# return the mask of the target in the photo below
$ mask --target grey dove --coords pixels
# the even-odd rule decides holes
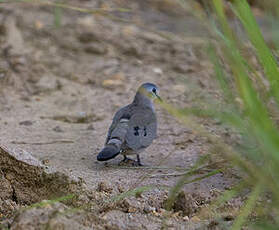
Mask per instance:
[[[108,132],[104,147],[98,155],[97,158],[98,161],[106,161],[115,157],[121,153],[124,157],[124,163],[132,159],[127,158],[127,155],[136,154],[137,156],[137,161],[133,161],[138,165],[141,165],[139,154],[148,147],[157,136],[157,121],[153,101],[158,98],[161,102],[161,99],[158,94],[159,92],[158,88],[155,84],[149,83],[144,83],[139,87],[132,103],[118,110],[114,116]]]

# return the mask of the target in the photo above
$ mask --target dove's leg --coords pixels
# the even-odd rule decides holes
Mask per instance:
[[[123,155],[124,157],[123,161],[125,162],[132,159],[129,158],[125,155]]]
[[[134,162],[136,161],[130,158],[125,155],[123,155],[124,157],[125,158],[121,161],[126,163],[130,162]]]
[[[135,166],[142,166],[141,162],[140,161],[138,153],[137,155],[137,161],[133,160],[134,159],[128,158],[125,154],[124,156],[123,154],[124,158],[120,163],[121,166],[123,163],[125,164],[129,164]]]
[[[137,156],[137,162],[138,166],[143,166],[141,163],[140,158],[138,153]]]
[[[135,161],[134,160],[130,158],[129,159],[126,155],[122,155],[124,156],[124,159],[120,162],[127,163]]]

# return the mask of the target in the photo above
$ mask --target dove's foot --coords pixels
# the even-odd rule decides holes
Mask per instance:
[[[140,161],[140,159],[138,155],[137,156],[137,160],[132,160],[134,159],[129,158],[125,155],[124,154],[124,159],[118,164],[123,166],[124,165],[139,166],[143,166]]]

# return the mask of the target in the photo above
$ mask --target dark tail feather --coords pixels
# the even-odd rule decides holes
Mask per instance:
[[[111,159],[115,157],[120,153],[119,148],[116,147],[118,146],[112,145],[107,145],[107,147],[106,145],[98,155],[97,158],[98,161],[106,161]]]

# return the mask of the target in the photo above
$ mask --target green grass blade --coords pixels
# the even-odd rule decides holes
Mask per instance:
[[[222,122],[222,123],[230,125],[241,129],[245,129],[247,125],[245,119],[244,121],[242,116],[237,112],[233,110],[221,111],[218,110],[218,108],[214,108],[214,106],[210,106],[213,108],[201,108],[193,107],[181,109],[179,111],[184,115],[196,115],[194,116],[199,117],[215,119]]]
[[[279,73],[278,66],[275,59],[270,50],[265,42],[259,27],[252,13],[249,5],[246,0],[235,0],[234,3],[235,9],[239,18],[241,21],[248,35],[251,42],[255,48],[257,52],[256,53],[264,69],[266,75],[269,80],[271,89],[274,96],[279,105]]]
[[[44,207],[44,206],[53,204],[58,202],[65,201],[69,200],[74,198],[76,196],[73,194],[68,194],[70,195],[63,196],[55,199],[42,201],[37,203],[35,203],[31,205],[30,205],[23,209],[30,209],[36,207]]]
[[[258,230],[278,230],[278,226],[277,225],[273,225],[265,223],[257,223],[259,224],[253,225],[253,229]]]
[[[242,99],[244,104],[244,110],[249,119],[250,126],[253,134],[255,134],[255,138],[264,146],[272,156],[275,161],[279,164],[279,154],[277,153],[279,148],[279,133],[270,119],[267,109],[260,99],[257,92],[253,87],[251,80],[248,74],[247,69],[243,62],[243,57],[242,57],[238,48],[231,29],[229,27],[227,20],[224,16],[223,2],[220,0],[214,0],[217,15],[219,20],[224,20],[227,22],[221,22],[223,29],[224,34],[227,39],[226,41],[226,45],[224,48],[227,59],[229,63],[238,88],[238,92]]]
[[[239,193],[245,188],[246,188],[246,184],[242,181],[233,188],[224,192],[216,201],[214,201],[213,205],[218,206],[225,203],[225,202],[230,200],[231,199]]]
[[[225,35],[230,40],[234,40],[234,36],[231,29],[230,28],[229,24],[226,18],[225,12],[224,11],[223,0],[213,0],[212,2],[216,12],[218,18],[218,22],[222,23],[221,24],[221,26]]]
[[[62,10],[61,8],[56,6],[55,8],[54,6],[54,24],[56,28],[59,28],[61,26],[62,14]]]
[[[115,202],[123,199],[128,197],[135,196],[140,193],[142,193],[150,190],[159,186],[151,185],[146,185],[148,186],[144,186],[138,187],[136,188],[122,193],[117,195],[106,201],[107,202]],[[165,188],[165,186],[162,186],[162,188]]]
[[[210,47],[208,49],[209,56],[214,66],[214,68],[217,80],[218,80],[220,88],[221,88],[225,97],[225,100],[230,103],[233,103],[234,101],[233,93],[230,86],[229,85],[226,78],[225,77],[226,75],[222,68],[215,51],[214,47],[211,44]]]

